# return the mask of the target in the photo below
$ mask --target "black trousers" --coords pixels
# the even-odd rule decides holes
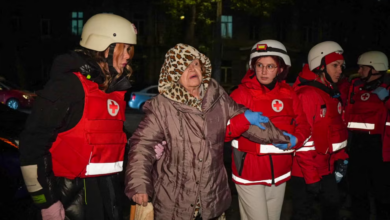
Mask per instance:
[[[349,135],[352,135],[351,147],[349,149],[349,165],[347,171],[347,176],[349,187],[349,192],[351,196],[352,214],[353,219],[358,220],[369,220],[371,213],[375,213],[371,209],[369,194],[373,196],[376,215],[376,220],[390,220],[390,162],[383,162],[382,155],[382,146],[381,135],[370,135],[367,133],[361,133],[353,132]]]
[[[288,183],[291,187],[292,193],[293,213],[292,220],[316,220],[320,219],[325,220],[335,220],[339,219],[339,211],[340,207],[338,187],[335,178],[334,174],[330,174],[322,177],[321,182],[321,191],[319,195],[314,195],[306,191],[306,183],[304,178],[292,176],[290,181]],[[315,208],[316,201],[319,201],[321,215],[320,217],[318,213]]]

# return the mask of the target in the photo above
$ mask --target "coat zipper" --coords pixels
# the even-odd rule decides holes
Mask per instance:
[[[273,163],[272,157],[270,154],[269,156],[271,168],[272,182],[272,184],[275,184],[274,176],[274,172]]]

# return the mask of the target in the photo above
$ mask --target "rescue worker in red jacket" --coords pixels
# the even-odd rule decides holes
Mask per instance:
[[[284,45],[278,41],[274,40],[263,40],[254,45],[251,51],[249,63],[250,68],[245,75],[237,89],[232,92],[231,97],[239,104],[241,104],[253,111],[261,112],[279,129],[285,131],[285,135],[290,137],[290,144],[258,144],[242,136],[232,141],[233,152],[232,163],[233,181],[235,182],[239,197],[240,216],[242,220],[276,220],[280,219],[281,211],[284,198],[286,183],[290,178],[291,174],[292,159],[294,147],[301,146],[310,134],[310,127],[307,122],[299,100],[292,88],[283,80],[286,76],[291,65],[290,58]],[[240,158],[236,156],[236,152],[244,152]]]
[[[377,51],[369,51],[361,55],[358,59],[359,71],[360,78],[353,79],[349,88],[348,99],[345,114],[345,118],[350,134],[350,142],[348,146],[350,158],[349,160],[348,175],[351,198],[353,219],[370,219],[370,209],[369,190],[375,199],[376,211],[376,219],[390,219],[390,130],[390,116],[389,112],[390,108],[389,96],[390,76],[385,72],[389,69],[387,56],[383,52]]]
[[[322,209],[322,220],[330,219],[333,220],[338,219],[338,214],[340,205],[338,189],[334,174],[335,169],[334,164],[348,158],[344,148],[346,147],[348,135],[347,129],[342,119],[343,104],[336,86],[342,72],[342,67],[344,63],[343,50],[336,42],[330,41],[326,41],[316,45],[309,51],[308,58],[308,64],[304,66],[295,83],[294,88],[301,101],[302,106],[312,130],[311,137],[304,147],[297,150],[293,161],[291,184],[293,197],[293,215],[292,219],[302,220],[307,219],[319,219],[320,217],[312,216],[313,212],[312,208],[315,201],[315,197],[319,196]]]
[[[81,49],[60,56],[54,61],[51,71],[51,78],[42,91],[38,92],[38,96],[20,140],[20,157],[22,173],[28,190],[34,202],[41,210],[43,220],[61,220],[65,219],[76,220],[92,219],[97,220],[109,219],[114,220],[122,219],[121,200],[123,193],[118,173],[122,171],[125,147],[127,140],[126,135],[123,130],[126,104],[124,98],[127,89],[131,87],[128,77],[132,73],[128,61],[133,57],[136,40],[136,30],[134,25],[125,18],[112,14],[98,14],[91,17],[84,25],[80,41]]]

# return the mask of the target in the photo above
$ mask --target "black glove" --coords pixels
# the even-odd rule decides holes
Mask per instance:
[[[321,189],[321,182],[319,181],[314,183],[308,184],[306,185],[307,189],[308,192],[312,194],[317,195],[320,193]]]

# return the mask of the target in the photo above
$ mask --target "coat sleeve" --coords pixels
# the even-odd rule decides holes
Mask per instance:
[[[279,143],[288,143],[289,141],[288,137],[284,136],[281,130],[277,128],[270,122],[263,124],[266,129],[262,131],[258,126],[250,125],[244,114],[240,114],[235,117],[230,119],[230,123],[228,122],[227,130],[226,132],[225,141],[229,141],[242,135],[244,137],[253,142],[262,144]],[[243,89],[240,87],[233,91],[231,95],[232,99],[239,104],[249,108],[252,100],[250,95]],[[238,147],[238,150],[245,152],[257,154],[261,150],[257,149],[261,146],[253,144],[254,145],[242,146]]]
[[[296,160],[299,165],[301,169],[306,182],[308,184],[314,183],[320,181],[320,175],[319,175],[315,165],[316,165],[315,157],[317,153],[314,147],[312,146],[304,146],[297,150],[295,154]],[[317,96],[313,91],[304,89],[303,92],[297,94],[299,99],[302,106],[303,112],[305,113],[307,121],[309,124],[311,129],[313,129],[315,118],[319,117],[320,107],[320,101]]]
[[[227,122],[227,126],[225,138],[225,142],[228,142],[238,137],[243,133],[249,129],[250,125],[249,121],[246,118],[244,114],[245,110],[247,110],[246,106],[243,100],[241,101],[236,101],[239,100],[234,98],[239,95],[241,93],[239,89],[237,89],[232,92],[231,96],[226,95],[226,100],[229,110],[229,121]]]
[[[36,206],[40,208],[47,208],[58,200],[57,191],[55,188],[55,177],[52,170],[52,162],[50,150],[52,144],[56,139],[58,132],[64,131],[64,127],[73,127],[69,124],[71,120],[75,125],[80,120],[84,104],[84,93],[82,85],[76,75],[70,73],[64,74],[62,78],[52,79],[47,83],[42,91],[39,91],[30,115],[26,123],[25,128],[20,137],[20,158],[21,170],[28,190]]]
[[[130,200],[134,194],[146,194],[150,197],[153,197],[154,191],[152,177],[153,164],[156,160],[154,147],[157,143],[161,143],[164,139],[164,135],[162,127],[154,109],[153,99],[146,102],[143,108],[145,115],[144,119],[140,123],[137,129],[129,140],[130,149],[128,155],[128,160],[125,173],[125,192]]]
[[[295,131],[293,135],[296,137],[298,141],[296,145],[295,149],[299,149],[302,145],[306,143],[311,134],[311,127],[307,120],[305,112],[303,110],[302,106],[301,101],[298,97],[295,92],[292,93],[293,103],[293,108],[295,116],[296,126]]]

